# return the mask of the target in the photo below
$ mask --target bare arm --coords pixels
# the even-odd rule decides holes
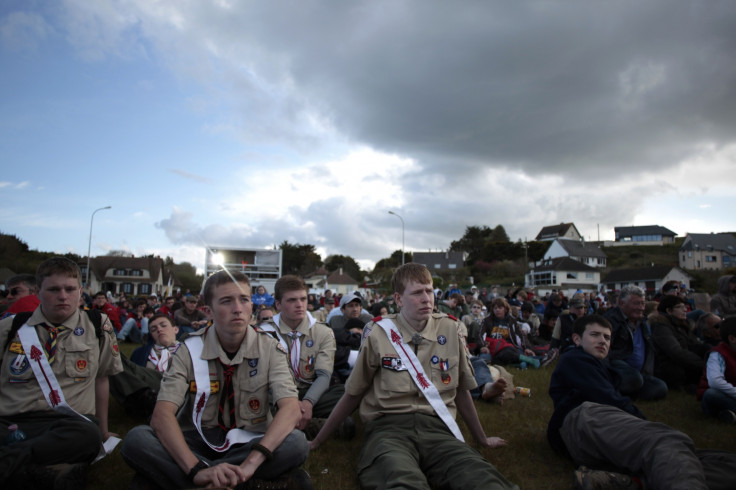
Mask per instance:
[[[459,390],[456,395],[455,401],[458,411],[465,422],[474,438],[481,446],[491,448],[505,446],[507,442],[501,438],[495,437],[487,437],[478,417],[472,398],[468,390]]]
[[[109,431],[108,422],[109,383],[108,376],[95,379],[95,395],[96,413],[99,423],[99,427],[103,437],[103,442],[107,440],[112,435]]]
[[[310,449],[315,449],[330,436],[343,420],[351,414],[358,406],[363,396],[352,395],[345,393],[338,402],[331,413],[325,424],[317,435],[314,440],[310,442]]]

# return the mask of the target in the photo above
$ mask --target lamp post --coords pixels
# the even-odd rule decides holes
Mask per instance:
[[[402,217],[396,213],[392,211],[388,211],[388,213],[397,217],[401,220],[402,228],[402,267],[405,263],[405,261],[404,257],[405,253],[404,251],[405,247],[404,244],[405,228],[404,221]]]
[[[91,216],[90,229],[88,245],[88,254],[87,267],[86,274],[85,287],[89,288],[90,266],[90,261],[91,245],[93,222],[94,216],[97,212],[102,210],[111,209],[111,206],[107,206],[105,207],[99,208],[94,211]]]

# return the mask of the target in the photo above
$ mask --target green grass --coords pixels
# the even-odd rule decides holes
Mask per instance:
[[[519,397],[505,402],[503,406],[476,401],[477,411],[487,434],[501,437],[510,442],[508,446],[498,449],[480,449],[481,453],[509,479],[523,489],[551,489],[570,488],[574,463],[552,452],[546,440],[546,427],[553,407],[547,391],[553,365],[543,369],[521,371],[511,368],[515,385],[531,388],[531,398]],[[664,401],[636,403],[650,420],[663,422],[684,432],[692,437],[697,447],[736,451],[736,440],[733,427],[705,417],[693,396],[678,391],[670,393]],[[359,489],[355,471],[356,461],[362,445],[362,427],[358,420],[358,436],[351,441],[331,440],[309,455],[305,467],[312,477],[316,489]],[[134,474],[122,460],[118,448],[114,453],[91,467],[88,488],[111,490],[127,488]],[[115,401],[110,401],[110,429],[123,435],[134,426],[144,422],[130,419]],[[467,440],[475,446],[464,424],[461,420],[460,425]],[[134,346],[125,343],[121,349],[128,355]]]

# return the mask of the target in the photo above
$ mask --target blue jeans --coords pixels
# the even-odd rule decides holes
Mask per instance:
[[[662,380],[653,376],[641,373],[622,360],[610,361],[611,368],[617,372],[621,378],[621,382],[618,388],[621,394],[637,398],[643,400],[657,400],[665,397],[668,391],[666,383]]]
[[[141,328],[139,329],[134,318],[130,318],[126,321],[117,335],[117,340],[123,341],[129,337],[132,342],[141,343],[143,335],[148,333],[148,318],[145,317],[141,319]]]
[[[730,410],[736,413],[736,399],[732,398],[721,391],[709,387],[704,394],[701,403],[702,408],[705,414],[710,416],[717,417],[719,413],[725,410]]]
[[[470,390],[471,396],[475,399],[480,398],[485,384],[494,381],[489,368],[486,362],[482,357],[476,357],[474,356],[470,358],[472,367],[473,367],[475,374],[475,380],[479,387]],[[486,355],[490,357],[489,353],[484,355]]]

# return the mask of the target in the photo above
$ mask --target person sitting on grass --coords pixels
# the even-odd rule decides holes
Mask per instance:
[[[481,340],[480,357],[491,361],[495,364],[518,364],[522,362],[536,369],[542,365],[539,359],[537,359],[531,345],[515,319],[510,313],[510,307],[505,298],[496,298],[491,303],[491,313],[483,322],[481,333]]]
[[[137,426],[126,435],[121,451],[122,457],[137,473],[134,483],[168,488],[215,487],[232,487],[248,482],[254,488],[312,488],[308,473],[298,467],[307,459],[308,447],[304,434],[294,428],[301,417],[296,387],[290,372],[286,352],[270,335],[249,325],[252,313],[251,290],[248,278],[243,273],[221,270],[210,276],[204,285],[204,300],[211,314],[213,324],[190,334],[180,347],[163,377],[156,405],[149,426]],[[269,409],[271,401],[279,407],[272,419]]]
[[[707,415],[720,418],[729,423],[736,423],[736,317],[731,317],[721,322],[719,329],[721,334],[722,342],[711,351],[697,391],[697,399],[701,402],[703,410]]]
[[[311,449],[317,449],[350,413],[360,405],[360,415],[365,424],[365,442],[358,461],[358,476],[362,489],[386,488],[475,488],[518,489],[475,450],[466,444],[455,420],[456,412],[461,414],[475,440],[485,448],[504,446],[507,442],[497,437],[487,437],[481,424],[469,391],[476,386],[458,321],[444,314],[433,313],[434,299],[431,274],[424,265],[409,263],[398,268],[392,278],[395,299],[401,313],[377,318],[364,327],[363,341],[356,364],[345,386],[345,392],[318,435],[310,444]]]
[[[570,456],[579,467],[573,478],[577,489],[619,488],[624,489],[650,488],[659,489],[698,489],[733,488],[733,476],[736,471],[736,455],[722,451],[700,451],[695,449],[693,441],[685,434],[660,423],[648,421],[640,410],[618,391],[619,376],[606,361],[611,344],[612,326],[604,317],[595,314],[578,318],[574,324],[573,342],[576,346],[563,353],[551,377],[549,391],[554,404],[554,412],[548,424],[547,438],[554,451]]]

